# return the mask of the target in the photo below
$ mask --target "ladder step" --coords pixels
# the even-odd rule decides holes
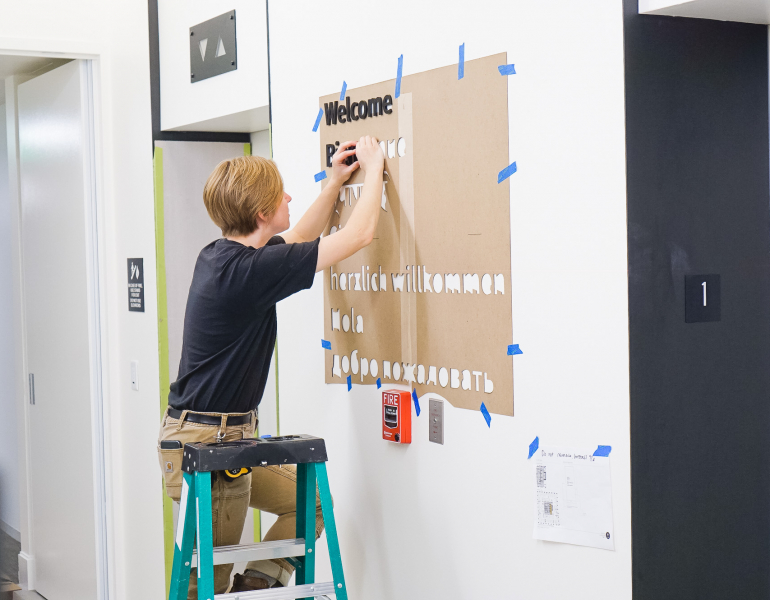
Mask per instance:
[[[245,592],[238,592],[216,595],[214,600],[293,600],[303,598],[312,598],[335,593],[335,587],[333,582],[324,582],[297,586],[293,586]]]
[[[213,564],[217,565],[258,560],[304,556],[305,552],[305,539],[298,538],[250,544],[214,547],[213,552]],[[191,568],[197,567],[197,551],[193,550]]]

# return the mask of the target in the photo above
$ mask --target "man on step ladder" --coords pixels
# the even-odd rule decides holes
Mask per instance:
[[[276,302],[312,286],[314,274],[354,254],[372,241],[377,226],[382,193],[384,157],[377,140],[366,135],[357,142],[345,142],[333,156],[330,181],[293,229],[289,230],[289,204],[291,197],[284,191],[282,177],[273,161],[251,155],[223,161],[216,167],[205,185],[203,199],[210,216],[224,236],[202,249],[197,260],[185,312],[183,345],[177,380],[170,387],[167,411],[162,421],[158,450],[168,496],[179,502],[182,484],[183,444],[195,442],[224,442],[253,437],[257,422],[257,409],[265,388],[277,332]],[[287,464],[213,473],[211,485],[214,547],[239,544],[249,506],[279,516],[263,539],[267,541],[295,538],[297,469]],[[294,569],[284,558],[250,562],[243,574],[235,574],[231,593],[286,586]],[[366,172],[363,190],[344,228],[319,240],[332,212],[342,186],[359,166]],[[228,592],[232,565],[215,566],[215,594]],[[316,538],[323,530],[320,499],[316,500]],[[187,598],[197,598],[197,577],[193,569]],[[348,159],[355,156],[358,160],[347,166]]]

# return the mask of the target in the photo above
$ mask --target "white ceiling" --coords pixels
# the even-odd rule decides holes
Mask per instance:
[[[666,15],[761,24],[770,24],[770,0],[639,0],[639,14],[649,14]]]
[[[57,59],[49,57],[38,57],[7,55],[0,55],[0,104],[5,103],[5,88],[4,81],[6,77],[13,75],[28,75],[41,74],[70,61],[67,59]]]

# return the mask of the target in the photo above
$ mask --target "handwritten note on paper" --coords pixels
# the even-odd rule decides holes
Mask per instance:
[[[540,446],[533,457],[535,500],[535,520],[533,534],[535,539],[614,550],[614,540],[610,467],[610,456],[594,456],[594,450]]]

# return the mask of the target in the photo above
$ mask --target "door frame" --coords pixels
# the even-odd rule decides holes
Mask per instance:
[[[106,328],[105,257],[105,238],[101,117],[101,105],[98,91],[101,87],[99,55],[50,51],[8,50],[0,47],[0,54],[79,60],[80,64],[84,151],[83,170],[86,195],[84,199],[88,319],[92,459],[94,479],[94,513],[97,592],[99,600],[115,597],[113,556],[110,551],[112,535],[112,491],[106,468],[110,462],[108,454],[109,404],[106,397],[108,387],[108,364]],[[22,539],[27,542],[19,557],[20,580],[30,589],[35,589],[36,583],[34,538],[32,534],[35,524],[32,512],[32,492],[29,474],[33,467],[30,463],[30,398],[23,263],[21,237],[21,188],[19,164],[18,99],[14,82],[12,98],[6,98],[7,119],[14,129],[8,128],[12,210],[16,229],[13,242],[17,255],[17,289],[20,311],[21,338],[19,351],[23,385],[23,462],[20,469],[21,500],[26,509],[26,519],[22,516]]]

